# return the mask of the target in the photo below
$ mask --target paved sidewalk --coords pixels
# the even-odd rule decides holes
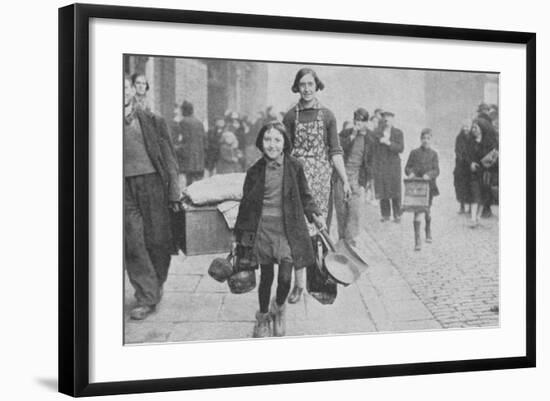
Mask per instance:
[[[212,259],[221,255],[187,256],[181,254],[173,258],[164,291],[164,296],[155,313],[143,321],[131,321],[127,314],[134,305],[133,290],[129,282],[125,283],[125,343],[148,343],[247,338],[251,336],[255,313],[258,306],[257,291],[239,295],[230,293],[226,283],[218,283],[206,273]],[[357,282],[347,287],[339,286],[337,300],[331,305],[323,305],[307,294],[297,305],[287,305],[287,335],[291,336],[407,330],[438,329],[442,327],[373,240],[367,233],[363,233],[362,241],[371,267]]]

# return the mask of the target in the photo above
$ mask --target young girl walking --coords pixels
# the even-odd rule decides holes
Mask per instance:
[[[322,229],[327,227],[310,192],[302,165],[299,161],[290,155],[291,143],[282,123],[275,122],[264,125],[260,130],[255,144],[264,155],[247,172],[243,190],[243,194],[235,227],[235,236],[237,243],[252,245],[255,264],[260,264],[259,307],[252,337],[284,336],[286,332],[285,305],[290,289],[293,267],[300,269],[316,262],[305,219]],[[276,296],[270,303],[271,289],[274,278],[274,264],[278,264],[278,274]]]

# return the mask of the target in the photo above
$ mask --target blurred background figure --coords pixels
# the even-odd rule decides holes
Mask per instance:
[[[202,179],[204,175],[205,163],[205,146],[206,138],[204,127],[201,121],[194,116],[194,107],[192,103],[188,101],[183,101],[181,108],[181,113],[182,117],[179,124],[181,128],[180,132],[181,136],[181,140],[176,147],[176,152],[178,156],[178,161],[180,169],[180,173],[185,174],[187,187],[195,181]]]
[[[237,140],[238,146],[240,153],[239,159],[239,163],[241,163],[241,171],[243,171],[246,163],[244,157],[246,146],[246,137],[243,125],[242,124],[239,113],[235,111],[226,111],[225,125],[224,129],[225,131],[233,133]]]
[[[185,188],[186,184],[186,178],[182,168],[183,161],[181,161],[183,155],[184,139],[181,125],[180,124],[183,118],[180,105],[175,103],[173,112],[174,116],[170,124],[170,132],[176,158],[177,164],[178,164],[179,182],[180,189]]]
[[[460,131],[455,140],[455,166],[453,174],[454,176],[454,185],[456,198],[460,205],[459,214],[470,213],[470,205],[472,201],[470,182],[470,167],[468,163],[467,156],[470,138],[470,123],[466,120],[462,126]],[[468,205],[468,209],[466,211],[466,205]]]
[[[482,214],[483,207],[491,201],[492,196],[490,183],[490,166],[486,163],[485,158],[496,146],[490,127],[490,123],[483,119],[478,118],[473,121],[471,128],[471,141],[470,139],[467,155],[467,161],[470,168],[470,182],[472,198],[471,213],[471,227],[475,228],[479,226],[479,219]]]
[[[497,142],[497,131],[493,124],[493,120],[491,116],[492,107],[485,103],[481,103],[478,107],[477,113],[477,119],[483,122],[482,124],[484,149],[496,146]],[[493,196],[490,192],[485,200],[481,214],[481,217],[485,218],[489,218],[493,216],[491,206],[494,202]],[[486,173],[491,174],[497,173],[498,177],[498,167],[493,167]]]
[[[350,129],[354,127],[354,123],[350,121],[344,121],[343,126],[343,128],[341,132],[340,131],[340,136],[346,130]]]
[[[144,73],[134,73],[131,77],[131,81],[135,91],[134,99],[136,107],[145,110],[151,111],[150,103],[147,97],[147,94],[150,88],[150,86],[146,77]]]
[[[244,170],[241,163],[242,156],[242,152],[239,147],[239,142],[236,135],[232,132],[228,130],[225,130],[221,135],[219,142],[219,157],[216,163],[214,174],[226,174],[243,172]]]
[[[208,132],[207,139],[206,161],[205,166],[208,171],[211,176],[219,159],[220,151],[220,140],[222,135],[224,131],[225,122],[223,118],[217,118],[214,125]]]

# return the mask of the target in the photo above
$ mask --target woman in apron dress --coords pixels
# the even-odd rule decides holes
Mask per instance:
[[[332,167],[334,167],[342,181],[346,200],[351,194],[351,188],[345,170],[343,158],[343,151],[340,145],[336,121],[333,113],[319,103],[316,97],[317,91],[322,90],[324,85],[313,69],[305,67],[299,70],[296,75],[292,88],[292,92],[301,94],[299,102],[287,112],[283,120],[291,139],[293,147],[292,155],[302,162],[309,187],[315,201],[318,206],[323,217],[327,220],[329,209],[329,201],[331,190]],[[288,303],[297,303],[301,298],[305,284],[305,269],[296,269],[294,287],[288,299]],[[308,223],[309,233],[315,244],[317,231],[314,225]]]

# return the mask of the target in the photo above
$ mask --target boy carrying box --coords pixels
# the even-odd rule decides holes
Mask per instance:
[[[420,236],[421,214],[425,213],[425,225],[426,243],[432,243],[431,226],[431,208],[433,197],[439,195],[439,191],[436,183],[436,179],[439,174],[439,165],[437,152],[431,148],[432,132],[430,128],[424,128],[421,133],[421,146],[411,151],[405,169],[405,173],[408,178],[422,178],[429,181],[429,206],[425,212],[414,212],[415,251],[421,250],[421,238]]]

